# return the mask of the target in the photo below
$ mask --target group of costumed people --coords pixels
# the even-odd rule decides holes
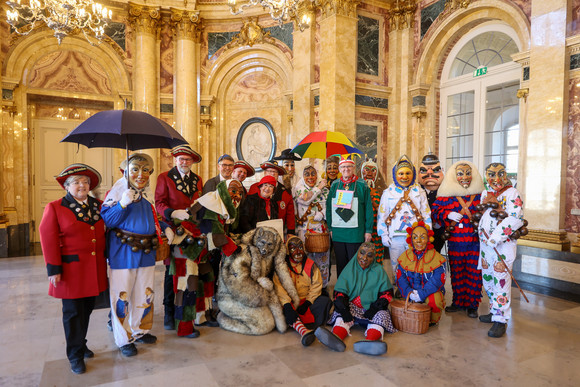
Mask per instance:
[[[154,309],[154,268],[159,247],[168,244],[163,293],[164,327],[187,339],[200,337],[199,326],[218,327],[242,334],[261,335],[276,329],[282,333],[290,327],[297,332],[304,347],[318,340],[333,351],[345,351],[347,338],[354,324],[363,326],[365,339],[354,344],[354,351],[376,356],[388,351],[383,334],[395,332],[388,308],[395,295],[430,306],[432,325],[437,324],[444,310],[449,313],[465,310],[469,317],[477,318],[482,285],[490,299],[490,313],[479,316],[480,321],[493,324],[487,335],[501,338],[511,315],[511,270],[516,254],[515,231],[524,227],[521,196],[509,182],[504,164],[492,163],[485,169],[486,186],[473,163],[459,160],[444,174],[438,158],[431,153],[422,159],[418,174],[409,157],[402,156],[392,168],[393,183],[386,188],[375,159],[366,159],[360,167],[360,179],[353,158],[333,156],[325,160],[321,174],[315,165],[306,165],[297,176],[295,163],[302,160],[288,148],[274,159],[262,162],[263,177],[248,188],[242,183],[257,172],[247,162],[224,155],[217,160],[219,174],[205,183],[190,169],[202,160],[201,156],[185,144],[172,149],[174,168],[160,174],[153,194],[149,182],[154,163],[147,154],[134,153],[120,166],[123,174],[101,202],[88,194],[100,184],[100,174],[88,165],[74,163],[56,176],[67,195],[47,205],[39,228],[49,279],[49,294],[62,300],[67,353],[73,373],[85,373],[84,359],[95,355],[86,345],[86,335],[96,296],[109,288],[111,327],[116,345],[125,357],[138,354],[136,343],[153,344],[157,339],[151,332]],[[446,259],[440,253],[446,239],[452,289],[452,305],[445,306]],[[308,237],[329,234],[327,251],[308,251]],[[331,256],[336,259],[336,284],[330,294]]]

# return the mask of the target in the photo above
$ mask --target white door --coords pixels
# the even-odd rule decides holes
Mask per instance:
[[[33,188],[31,195],[31,205],[33,213],[33,219],[35,226],[33,240],[38,243],[39,239],[37,230],[41,220],[44,209],[47,203],[63,197],[66,193],[54,178],[67,166],[74,163],[83,163],[89,165],[99,171],[103,179],[100,186],[91,194],[102,200],[106,192],[112,187],[113,179],[113,149],[95,148],[89,149],[84,146],[71,143],[60,143],[62,139],[82,121],[70,120],[46,120],[34,120],[33,124],[34,132],[33,147],[34,151],[32,155],[34,168],[32,176]]]

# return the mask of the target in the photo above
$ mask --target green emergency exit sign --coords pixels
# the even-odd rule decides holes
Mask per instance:
[[[473,77],[476,77],[484,75],[487,73],[487,67],[479,67],[481,68],[477,68],[473,73]]]

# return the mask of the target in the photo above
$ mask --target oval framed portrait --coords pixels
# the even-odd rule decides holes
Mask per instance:
[[[244,122],[240,128],[237,137],[236,144],[236,148],[238,159],[246,161],[255,168],[257,173],[263,170],[258,166],[263,162],[273,158],[276,151],[276,136],[272,126],[267,120],[259,117],[253,117]]]

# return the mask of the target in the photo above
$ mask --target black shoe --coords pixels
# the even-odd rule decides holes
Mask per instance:
[[[387,351],[387,346],[386,342],[382,341],[374,341],[365,340],[359,341],[354,343],[353,348],[355,352],[368,355],[379,356],[385,354]]]
[[[492,326],[488,332],[488,336],[491,337],[497,338],[501,337],[505,334],[507,325],[506,323],[494,322]]]
[[[127,344],[121,347],[120,348],[121,353],[126,357],[129,357],[137,355],[138,352],[136,346],[132,343],[128,344]]]
[[[175,321],[173,315],[168,315],[167,313],[164,317],[164,329],[167,330],[175,330]]]
[[[304,334],[301,339],[301,344],[306,347],[309,346],[315,341],[316,337],[313,331],[311,331]]]
[[[86,372],[86,366],[83,358],[78,360],[74,360],[70,362],[71,367],[71,371],[75,374],[82,374]]]
[[[429,325],[429,327],[437,326],[439,324],[436,322],[430,322]]]
[[[193,332],[191,334],[181,337],[190,338],[196,338],[200,336],[200,331],[193,328]]]
[[[153,344],[157,341],[157,337],[148,333],[146,333],[135,340],[136,342],[148,344]]]
[[[346,346],[342,340],[337,336],[330,331],[323,327],[318,327],[314,333],[316,338],[324,345],[330,349],[339,352],[344,352]]]
[[[454,304],[451,305],[446,307],[445,308],[445,312],[448,313],[453,313],[462,310],[462,308]]]
[[[492,318],[492,314],[491,313],[484,315],[480,315],[479,317],[479,321],[485,323],[493,323]]]
[[[89,349],[85,346],[84,357],[85,358],[93,358],[95,356],[94,352]]]
[[[477,318],[478,316],[478,309],[474,308],[468,308],[467,311],[467,316],[471,318]]]
[[[217,327],[219,327],[219,323],[217,321],[214,316],[214,312],[213,310],[209,310],[205,312],[205,315],[206,319],[203,323],[194,325],[198,326]]]
[[[330,297],[328,291],[326,287],[324,287],[321,292],[321,295],[325,296]]]

